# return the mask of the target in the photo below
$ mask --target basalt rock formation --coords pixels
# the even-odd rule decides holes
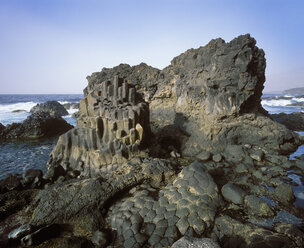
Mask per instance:
[[[156,69],[144,64],[132,67],[128,65],[122,64],[111,69],[104,68],[101,72],[93,74],[87,78],[89,83],[84,91],[85,95],[97,87],[102,81],[108,80],[117,74],[134,85],[150,105],[150,113],[151,127],[153,131],[162,135],[162,140],[172,140],[172,145],[184,155],[195,156],[202,150],[222,152],[227,145],[242,145],[249,144],[262,146],[280,153],[289,153],[295,150],[301,142],[297,136],[282,126],[269,120],[266,112],[262,107],[260,102],[264,83],[266,62],[264,56],[264,51],[256,46],[256,41],[249,35],[242,35],[227,43],[220,38],[210,41],[206,46],[195,49],[191,49],[173,59],[170,65],[162,70]],[[177,137],[176,133],[184,134]]]
[[[58,224],[64,231],[55,238],[51,236],[38,247],[56,247],[80,240],[93,247],[168,247],[181,238],[187,243],[194,238],[211,238],[224,247],[304,247],[303,223],[304,217],[303,209],[293,202],[297,193],[292,190],[291,176],[304,175],[304,157],[291,161],[287,155],[304,142],[297,134],[270,119],[260,103],[264,80],[265,60],[263,51],[255,46],[255,40],[248,35],[242,35],[227,44],[221,39],[212,40],[207,46],[196,49],[191,49],[174,59],[166,69],[159,70],[143,64],[136,66],[122,65],[93,74],[88,78],[89,84],[85,91],[85,97],[80,103],[80,114],[77,120],[77,127],[62,135],[50,156],[48,173],[43,177],[47,186],[38,192],[25,214],[29,218],[24,221],[36,230]],[[157,157],[158,142],[181,155],[166,159]],[[11,220],[21,217],[15,214]],[[34,232],[27,235],[38,235]]]
[[[68,115],[68,113],[64,106],[59,103],[60,102],[54,101],[47,101],[47,102],[39,104],[38,104],[32,108],[31,108],[30,112],[33,113],[46,112],[50,114],[52,116],[61,116]]]
[[[51,158],[49,162],[49,166],[63,164],[81,172],[82,175],[95,175],[101,172],[109,165],[122,162],[140,152],[140,148],[144,146],[150,133],[149,118],[149,106],[136,91],[135,87],[129,84],[117,76],[111,81],[105,81],[98,85],[94,90],[90,91],[80,103],[80,115],[77,120],[77,128],[70,131],[60,137],[58,143],[51,154]]]

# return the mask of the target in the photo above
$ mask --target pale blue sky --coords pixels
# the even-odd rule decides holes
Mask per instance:
[[[134,65],[144,62],[150,65],[161,69],[168,65],[172,58],[190,48],[196,48],[204,45],[214,38],[221,37],[228,41],[241,34],[250,33],[257,41],[257,45],[265,50],[267,62],[265,91],[279,91],[287,88],[304,86],[304,30],[304,0],[225,0],[156,0],[152,1],[118,0],[13,0],[0,0],[0,94],[9,93],[80,93],[87,84],[86,76],[96,71],[100,71],[102,67],[112,67],[121,63],[126,63]]]

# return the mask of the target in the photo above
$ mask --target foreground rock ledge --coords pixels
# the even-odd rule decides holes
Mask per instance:
[[[81,101],[77,127],[62,135],[51,154],[48,171],[44,178],[45,188],[31,192],[30,203],[26,210],[18,205],[18,194],[7,190],[1,196],[6,207],[1,211],[8,216],[1,227],[4,233],[8,233],[20,224],[28,223],[29,231],[10,241],[49,247],[170,247],[178,240],[181,245],[204,243],[214,247],[304,247],[303,223],[304,217],[303,209],[295,205],[290,174],[304,176],[304,158],[292,161],[287,158],[303,141],[300,136],[270,119],[260,103],[264,80],[265,64],[264,52],[255,46],[255,40],[248,35],[242,35],[227,43],[220,39],[213,40],[204,47],[189,50],[172,60],[171,64],[161,71],[143,64],[136,66],[122,65],[93,74],[88,78],[89,84],[85,91],[85,98]],[[57,231],[48,237],[38,235],[55,227]],[[7,206],[17,205],[15,212]],[[9,237],[16,237],[17,230]],[[16,201],[7,201],[11,197]]]

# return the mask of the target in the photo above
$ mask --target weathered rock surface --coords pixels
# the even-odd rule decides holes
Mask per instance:
[[[272,121],[265,115],[266,111],[261,107],[260,100],[265,79],[265,60],[263,51],[255,46],[256,41],[248,35],[242,35],[227,43],[221,39],[212,40],[206,46],[195,49],[191,49],[173,59],[170,65],[163,70],[159,70],[143,64],[132,67],[123,64],[111,69],[104,68],[100,73],[94,73],[88,77],[89,85],[84,91],[86,95],[97,87],[105,80],[109,80],[116,74],[135,84],[138,90],[150,104],[150,117],[153,130],[160,130],[169,126],[173,128],[179,127],[186,136],[177,138],[168,133],[168,138],[178,140],[182,155],[196,156],[201,150],[214,151],[222,151],[229,145],[240,145],[249,144],[263,146],[281,153],[291,153],[302,142],[298,136],[287,129]]]
[[[274,119],[273,120],[284,125],[289,129],[295,131],[304,131],[304,113],[300,112],[293,112],[295,113],[287,114],[283,113],[277,114],[273,114],[270,116]]]
[[[125,198],[110,208],[107,219],[113,229],[117,231],[117,240],[115,240],[115,245],[124,247],[137,246],[141,246],[146,243],[151,247],[166,247],[172,245],[175,240],[181,235],[203,235],[213,223],[217,209],[221,204],[221,199],[216,185],[204,166],[200,162],[195,162],[182,170],[172,184],[168,184],[165,188],[159,191],[148,185],[142,185],[133,190],[129,191],[130,196]]]
[[[54,117],[47,113],[43,112],[39,112],[31,115],[25,120],[21,123],[15,123],[7,125],[0,133],[0,140],[23,139],[35,139],[55,136],[64,133],[74,127],[69,124],[63,119],[57,116]]]
[[[30,112],[33,113],[39,113],[44,112],[48,113],[52,116],[61,116],[68,115],[68,113],[64,106],[58,102],[56,101],[47,101],[47,102],[39,104],[38,104],[32,108],[31,108]]]
[[[80,171],[81,175],[95,175],[101,172],[103,166],[118,162],[122,162],[140,152],[141,147],[146,145],[150,134],[149,117],[149,106],[136,91],[135,87],[125,81],[117,76],[115,76],[113,81],[105,81],[88,94],[80,103],[80,115],[77,120],[77,128],[70,131],[60,137],[58,142],[51,154],[51,158],[49,162],[49,167],[59,164],[67,163],[70,167]]]
[[[191,238],[183,237],[174,243],[171,247],[174,248],[190,248],[188,247],[195,248],[220,248],[219,244],[212,240],[213,239],[203,238]]]
[[[232,183],[228,183],[224,185],[221,190],[222,194],[226,200],[232,202],[236,204],[242,204],[244,200],[244,198],[246,194],[242,189]]]

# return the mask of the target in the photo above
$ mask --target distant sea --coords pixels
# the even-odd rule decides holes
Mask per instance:
[[[49,155],[57,141],[58,137],[50,139],[32,141],[18,141],[4,142],[0,143],[0,180],[10,173],[23,173],[23,171],[31,168],[40,169],[45,172],[46,170],[46,162],[48,161]],[[0,122],[4,125],[10,124],[14,122],[19,123],[25,120],[30,114],[30,109],[37,104],[52,100],[57,101],[62,104],[69,103],[74,103],[78,102],[83,98],[83,94],[57,94],[47,95],[43,94],[35,95],[0,95]],[[76,119],[71,115],[79,109],[68,109],[69,115],[62,117],[68,122],[74,126],[76,125]]]
[[[48,160],[50,153],[57,141],[58,137],[52,139],[33,141],[26,141],[4,142],[0,143],[0,179],[2,179],[9,173],[20,173],[30,168],[37,168],[46,171],[46,163]],[[52,100],[58,101],[62,104],[79,102],[83,98],[82,94],[75,95],[75,94],[62,95],[58,94],[59,95],[0,95],[0,122],[4,125],[10,124],[14,122],[21,122],[27,118],[30,114],[29,112],[31,108],[37,104]],[[278,94],[270,94],[263,94],[262,106],[270,113],[279,113],[304,112],[304,108],[296,106],[288,106],[289,104],[297,102],[304,102],[304,97]],[[76,119],[71,116],[78,109],[68,109],[69,115],[62,117],[65,119],[71,124],[75,126],[76,124]],[[304,154],[304,148],[302,145],[295,154],[291,156]],[[299,133],[304,136],[304,132]]]

